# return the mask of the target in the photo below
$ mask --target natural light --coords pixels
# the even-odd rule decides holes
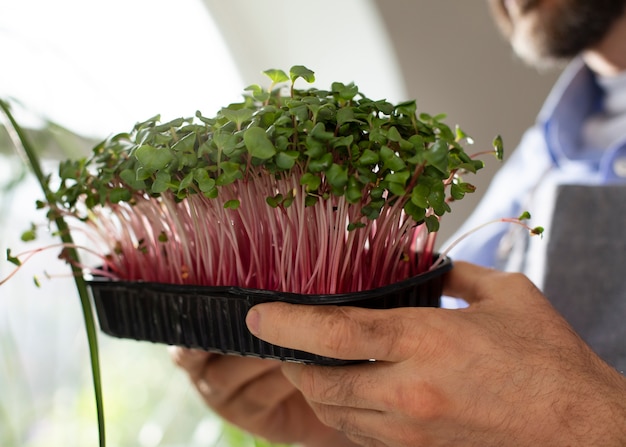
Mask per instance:
[[[0,72],[0,97],[12,96],[22,102],[30,109],[78,133],[99,137],[129,129],[135,122],[160,113],[164,119],[193,115],[198,108],[210,116],[221,106],[240,99],[240,92],[244,86],[227,48],[206,7],[197,0],[180,0],[173,2],[166,0],[111,0],[104,2],[76,0],[32,0],[4,1],[0,18],[0,45],[3,63]]]
[[[291,65],[304,64],[315,70],[319,84],[327,88],[331,81],[356,82],[369,97],[384,97],[393,101],[403,100],[403,86],[392,49],[372,2],[364,0],[321,0],[314,5],[302,0],[272,0],[271,4],[249,0],[111,0],[104,2],[88,0],[0,0],[0,99],[11,99],[21,126],[41,128],[47,119],[89,139],[100,139],[117,132],[129,131],[135,123],[161,113],[163,120],[192,115],[199,110],[208,117],[227,104],[239,101],[245,85],[265,82],[261,72],[269,68],[288,70]],[[97,445],[98,434],[87,343],[79,301],[66,265],[57,259],[58,249],[41,252],[0,290],[0,447],[79,447]],[[108,447],[266,446],[258,441],[222,423],[204,404],[182,371],[172,364],[165,346],[113,338],[100,333],[99,340]],[[14,267],[3,258],[8,247],[17,252],[36,248],[19,240],[31,222],[46,222],[34,203],[42,194],[8,141],[0,119],[0,277],[4,278]],[[369,30],[361,43],[367,49],[366,56],[336,44],[346,39],[345,29],[330,27],[318,36],[319,22],[325,20],[324,9],[331,8],[340,15],[347,16]],[[57,243],[57,237],[43,231],[35,246]],[[75,152],[87,154],[91,146],[82,140]],[[44,169],[53,173],[57,161],[48,159]],[[40,289],[33,284],[34,274],[42,279]],[[282,24],[264,29],[269,21]]]

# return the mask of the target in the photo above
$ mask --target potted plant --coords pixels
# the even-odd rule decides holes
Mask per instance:
[[[91,157],[61,162],[56,178],[44,174],[35,151],[5,102],[0,102],[46,196],[38,205],[47,210],[47,219],[56,224],[62,247],[61,257],[71,265],[80,297],[88,335],[101,439],[104,446],[104,429],[96,331],[88,288],[92,290],[101,329],[110,335],[200,348],[222,352],[327,364],[340,364],[344,361],[288,350],[261,342],[246,331],[244,320],[248,308],[259,302],[275,300],[314,304],[345,304],[372,307],[439,306],[443,275],[451,266],[450,258],[433,252],[440,217],[452,210],[448,204],[475,190],[461,175],[476,172],[484,166],[476,157],[489,152],[502,158],[502,139],[495,138],[493,150],[469,155],[462,146],[473,142],[460,128],[453,130],[443,122],[443,116],[418,115],[415,100],[397,104],[368,98],[353,84],[333,83],[328,90],[295,88],[298,80],[314,82],[314,72],[302,66],[293,66],[288,74],[280,70],[267,70],[270,87],[248,86],[242,102],[224,107],[212,118],[200,114],[163,123],[158,116],[136,124],[130,132],[116,134],[94,147]],[[80,260],[78,249],[94,254],[99,261],[88,266]],[[19,256],[7,251],[7,260],[19,265],[37,250]],[[72,236],[80,232],[88,242],[78,247]],[[35,225],[22,238],[35,239]]]
[[[277,300],[315,304],[346,304],[379,307],[418,305],[438,306],[441,290],[441,276],[452,264],[445,256],[435,263],[434,244],[441,216],[450,211],[449,203],[476,189],[461,178],[462,173],[478,171],[484,163],[467,154],[461,144],[472,142],[459,127],[453,131],[442,122],[443,116],[417,115],[415,100],[395,105],[385,100],[370,100],[353,84],[333,83],[329,90],[295,88],[297,79],[314,82],[314,73],[304,66],[293,66],[288,74],[278,69],[264,72],[271,80],[270,87],[248,86],[242,103],[231,104],[209,118],[202,115],[161,123],[158,116],[136,124],[131,132],[113,135],[95,147],[91,158],[62,161],[55,183],[40,173],[45,182],[46,198],[40,205],[48,209],[48,220],[57,222],[64,246],[63,257],[70,262],[77,277],[88,272],[102,330],[112,335],[242,354],[335,364],[333,360],[268,345],[250,336],[242,322],[248,308],[259,302]],[[80,264],[70,232],[79,230],[88,234],[89,250],[101,259],[97,267]],[[492,152],[501,159],[502,145],[498,136]],[[20,259],[9,254],[9,259],[18,264]],[[34,226],[25,237],[34,237]]]

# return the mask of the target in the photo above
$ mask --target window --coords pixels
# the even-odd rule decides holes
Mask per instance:
[[[3,63],[0,69],[0,98],[13,97],[32,113],[20,117],[24,126],[38,126],[42,122],[28,116],[41,116],[85,137],[98,138],[130,129],[136,122],[160,113],[164,119],[193,115],[198,108],[206,115],[231,102],[238,101],[245,85],[264,82],[261,70],[303,64],[316,71],[319,85],[327,87],[331,81],[356,82],[369,97],[403,100],[403,86],[384,30],[371,2],[360,0],[318,0],[314,5],[300,0],[131,0],[86,1],[82,0],[22,0],[4,2],[0,19],[0,45]],[[97,430],[87,347],[80,307],[67,267],[56,259],[59,250],[51,249],[39,254],[0,291],[0,445],[27,447],[79,447],[96,444]],[[224,426],[206,408],[183,374],[170,362],[165,346],[99,336],[108,446],[156,447],[227,445],[255,445],[248,438],[232,430],[229,442],[223,440]],[[14,253],[57,242],[53,235],[41,237],[34,245],[20,242],[20,234],[32,223],[46,220],[33,204],[42,195],[30,177],[10,189],[7,181],[23,168],[21,161],[0,147],[0,253],[11,247]],[[325,24],[327,10],[342,17],[351,17],[357,27],[369,30],[357,43],[352,40],[350,27]],[[0,275],[3,279],[12,269],[12,265],[1,259]],[[33,274],[41,277],[41,289],[32,285]],[[53,172],[54,160],[45,167]]]

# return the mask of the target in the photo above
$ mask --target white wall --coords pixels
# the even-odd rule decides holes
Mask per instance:
[[[508,45],[496,28],[489,13],[487,1],[447,0],[375,0],[382,18],[386,25],[398,59],[409,98],[417,98],[420,109],[431,114],[447,113],[449,125],[459,125],[476,140],[475,148],[488,148],[495,134],[502,134],[505,144],[505,152],[510,154],[516,146],[524,130],[531,125],[557,75],[556,71],[541,73],[525,65],[514,56]],[[479,191],[454,204],[453,214],[443,218],[439,241],[443,242],[475,206],[491,177],[500,165],[495,159],[487,158],[488,166],[474,178]]]
[[[317,0],[313,2],[306,0],[203,0],[221,31],[232,53],[242,77],[248,84],[265,82],[262,71],[271,68],[287,70],[293,65],[304,65],[316,72],[316,86],[327,89],[333,81],[355,82],[369,98],[397,101],[406,96],[398,63],[382,19],[373,0]]]

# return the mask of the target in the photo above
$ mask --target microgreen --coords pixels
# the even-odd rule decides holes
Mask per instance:
[[[460,235],[453,241],[440,253],[440,258],[432,265],[435,267],[440,264],[444,256],[448,254],[451,250],[463,240],[478,231],[492,224],[503,223],[511,224],[520,226],[526,230],[532,236],[538,236],[542,237],[544,232],[544,227],[540,226],[530,227],[525,221],[531,219],[531,214],[527,211],[523,211],[517,218],[511,217],[506,217],[494,219],[481,224]]]
[[[432,263],[434,240],[442,216],[451,211],[450,203],[476,190],[460,174],[477,172],[484,164],[466,153],[463,146],[473,141],[460,127],[453,130],[444,123],[445,116],[419,113],[415,100],[396,104],[366,97],[355,84],[334,82],[328,90],[296,87],[298,82],[314,82],[314,72],[303,66],[293,66],[288,73],[274,68],[264,72],[270,80],[269,89],[256,84],[246,88],[241,102],[228,105],[209,118],[198,111],[194,116],[162,122],[158,115],[136,124],[129,132],[116,133],[97,145],[88,158],[60,162],[57,182],[47,200],[50,218],[62,215],[86,226],[93,242],[107,254],[102,268],[110,276],[121,279],[213,285],[234,285],[308,293],[338,293],[377,287],[426,271]],[[498,136],[494,141],[494,152],[501,157],[502,143]]]
[[[433,251],[440,218],[452,210],[451,204],[477,189],[463,175],[481,170],[484,163],[476,157],[489,153],[502,160],[503,146],[501,137],[494,138],[492,150],[468,154],[463,147],[474,142],[458,125],[453,131],[444,121],[446,117],[419,112],[415,100],[395,104],[366,97],[354,83],[333,82],[329,89],[296,88],[296,83],[316,81],[314,72],[303,66],[293,66],[288,73],[274,68],[263,73],[271,80],[269,88],[254,84],[245,89],[242,102],[228,105],[209,118],[201,113],[165,122],[157,115],[136,124],[130,131],[112,135],[94,147],[89,157],[61,161],[56,177],[44,175],[35,152],[3,101],[0,105],[16,132],[46,197],[36,203],[38,209],[47,209],[47,219],[56,225],[62,243],[15,255],[8,249],[5,258],[17,267],[0,285],[10,278],[28,259],[41,250],[62,247],[60,258],[71,265],[82,305],[89,342],[101,447],[106,444],[97,339],[84,271],[114,279],[217,286],[226,285],[312,294],[346,293],[388,285],[436,267]],[[543,227],[530,228],[521,221],[531,218],[527,212],[516,219],[497,220],[521,224],[533,234],[541,234]],[[77,249],[98,257],[99,266],[82,265]],[[80,230],[88,239],[87,246],[76,246],[71,236]],[[34,225],[22,234],[23,241],[33,241],[38,234]]]

